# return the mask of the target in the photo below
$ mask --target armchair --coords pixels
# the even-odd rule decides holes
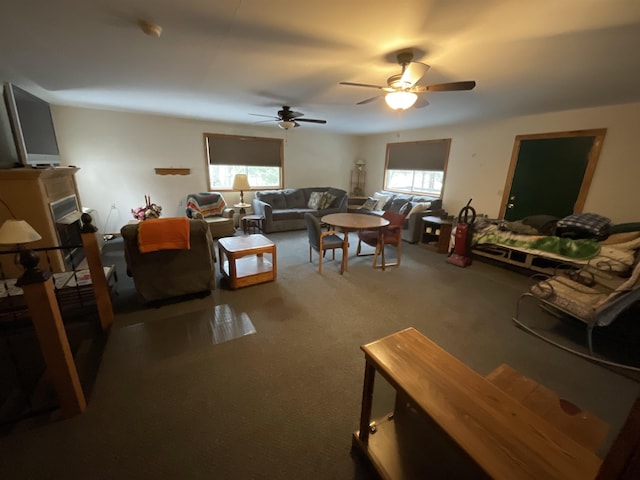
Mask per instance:
[[[388,210],[383,213],[382,217],[391,222],[386,226],[379,230],[362,230],[358,232],[358,242],[356,254],[359,256],[374,255],[373,264],[373,268],[382,268],[383,270],[388,266],[399,266],[401,259],[402,235],[402,231],[405,215]],[[385,245],[395,245],[397,250],[396,261],[393,263],[386,263],[385,254]],[[375,248],[374,254],[361,254],[361,248],[362,242]],[[377,263],[378,256],[381,256],[381,265]]]
[[[233,236],[235,232],[234,210],[226,207],[226,203],[222,195],[218,192],[202,192],[188,194],[186,200],[186,214],[188,218],[198,219],[202,219],[207,222],[213,238],[218,238],[228,236]]]
[[[183,249],[173,248],[141,253],[139,242],[139,229],[144,222],[137,224],[129,224],[122,227],[121,232],[124,244],[125,258],[127,266],[127,274],[133,278],[136,290],[145,302],[149,302],[174,297],[210,291],[215,288],[215,252],[209,227],[204,220],[188,220],[189,236],[189,249]],[[179,219],[187,220],[181,217],[145,221],[166,222]]]
[[[307,228],[309,240],[309,261],[312,262],[312,250],[316,250],[319,254],[319,273],[322,273],[322,261],[327,250],[332,250],[333,260],[335,260],[335,249],[342,249],[342,255],[340,273],[343,274],[347,255],[348,242],[347,233],[344,233],[342,239],[339,235],[339,232],[334,230],[322,231],[320,222],[316,216],[310,213],[305,213],[304,217]]]

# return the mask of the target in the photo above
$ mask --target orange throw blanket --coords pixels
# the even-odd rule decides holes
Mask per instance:
[[[183,249],[190,249],[190,227],[188,218],[184,217],[173,217],[162,219],[151,219],[141,222],[138,226],[138,248],[141,253],[146,253],[160,250]]]

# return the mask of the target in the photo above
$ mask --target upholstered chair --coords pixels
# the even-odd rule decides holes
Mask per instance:
[[[186,214],[188,218],[206,220],[213,238],[218,238],[228,236],[233,236],[235,232],[234,210],[226,207],[226,203],[222,195],[218,192],[203,192],[188,194],[186,200]]]
[[[362,230],[358,232],[358,242],[356,254],[359,256],[374,255],[373,264],[373,268],[380,268],[384,269],[389,266],[399,266],[401,260],[402,228],[406,216],[392,211],[385,211],[382,217],[390,221],[389,225],[380,229]],[[392,263],[387,263],[385,256],[385,245],[395,246],[397,250],[396,261]],[[362,254],[362,242],[375,248],[374,253]],[[381,263],[378,265],[378,257],[381,256]]]
[[[332,250],[333,258],[335,261],[335,249],[342,249],[342,255],[340,273],[343,274],[345,265],[346,257],[348,253],[348,244],[347,233],[343,233],[341,238],[340,232],[332,230],[326,231],[322,231],[321,223],[316,216],[307,212],[304,216],[307,228],[309,241],[309,261],[312,262],[312,250],[318,251],[319,257],[319,273],[322,273],[322,262],[327,250]]]

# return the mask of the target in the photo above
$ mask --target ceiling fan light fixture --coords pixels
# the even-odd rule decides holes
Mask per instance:
[[[283,129],[286,130],[295,126],[295,122],[293,121],[284,120],[279,122],[278,121],[278,126]]]
[[[418,97],[415,93],[404,91],[397,91],[389,93],[385,96],[385,101],[389,107],[395,110],[405,110],[409,108],[414,105]]]

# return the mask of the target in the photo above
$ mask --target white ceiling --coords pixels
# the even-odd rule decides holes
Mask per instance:
[[[303,124],[304,129],[364,134],[594,106],[640,101],[640,0],[346,0],[178,0],[25,0],[4,2],[0,18],[0,80],[13,82],[56,104],[156,113],[247,124],[266,119],[249,114],[274,115],[285,104],[309,118],[326,119],[327,125]],[[382,99],[362,106],[355,103],[377,94],[377,90],[338,85],[340,81],[385,85],[387,77],[402,71],[395,58],[397,51],[412,48],[416,59],[432,66],[419,84],[474,80],[478,83],[473,91],[426,93],[430,106],[398,114],[388,109]],[[157,23],[164,29],[160,38],[144,35],[136,22],[139,17]]]

